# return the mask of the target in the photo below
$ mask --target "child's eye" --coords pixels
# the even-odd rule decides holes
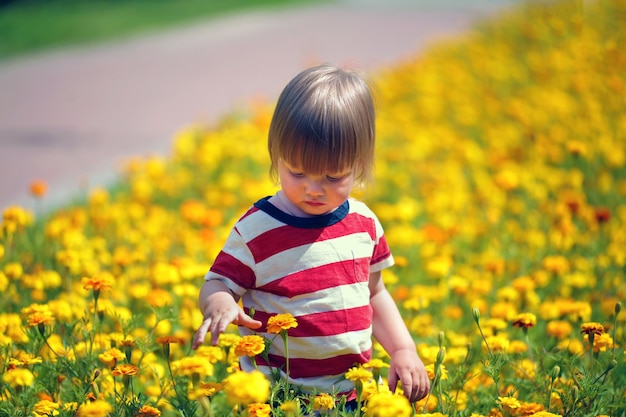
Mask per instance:
[[[296,172],[290,171],[290,174],[295,177],[298,178],[304,177],[304,173],[298,172]]]
[[[337,182],[342,180],[343,178],[343,176],[335,177],[337,176],[326,176],[327,180],[331,182]]]

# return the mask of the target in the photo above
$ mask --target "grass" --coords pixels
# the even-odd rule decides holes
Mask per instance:
[[[0,7],[0,60],[15,56],[64,46],[82,44],[116,39],[211,18],[238,11],[274,7],[282,7],[320,2],[328,0],[165,0],[27,0],[11,2]]]

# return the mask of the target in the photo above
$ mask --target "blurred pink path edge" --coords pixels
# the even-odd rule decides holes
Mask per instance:
[[[416,2],[388,1],[360,2],[352,0],[339,3],[277,10],[262,10],[230,15],[184,27],[112,43],[62,49],[0,61],[0,208],[16,205],[32,208],[35,202],[28,192],[30,182],[41,179],[49,185],[43,204],[49,209],[62,204],[97,185],[106,185],[115,179],[123,163],[133,156],[168,155],[176,131],[194,122],[211,123],[256,99],[275,100],[286,82],[304,67],[324,62],[347,66],[372,73],[418,54],[442,39],[460,35],[485,16],[495,13],[506,1],[488,1],[456,2],[464,6],[435,7],[418,6]]]

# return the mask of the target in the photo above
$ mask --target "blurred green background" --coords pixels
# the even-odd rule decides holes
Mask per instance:
[[[0,0],[0,59],[56,47],[123,38],[157,29],[167,28],[220,16],[227,13],[260,8],[283,7],[304,4],[331,2],[333,0]]]

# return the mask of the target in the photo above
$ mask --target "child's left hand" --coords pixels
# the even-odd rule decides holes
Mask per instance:
[[[427,372],[423,363],[417,354],[416,349],[402,348],[392,353],[388,378],[389,389],[395,393],[398,381],[400,381],[404,390],[404,394],[412,403],[418,401],[426,396],[430,390],[430,382]]]

